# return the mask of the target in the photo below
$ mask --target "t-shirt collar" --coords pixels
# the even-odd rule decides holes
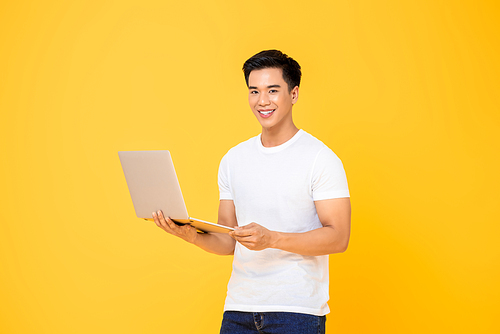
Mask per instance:
[[[262,142],[261,137],[262,134],[259,134],[256,138],[257,144],[260,150],[265,153],[273,153],[281,151],[285,149],[298,140],[298,138],[305,132],[301,129],[300,128],[294,136],[284,143],[280,145],[271,147],[267,147],[263,146]]]

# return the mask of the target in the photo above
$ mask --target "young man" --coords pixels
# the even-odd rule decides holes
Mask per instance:
[[[219,169],[220,204],[218,222],[224,225],[235,227],[235,231],[228,234],[199,234],[190,226],[178,226],[159,212],[153,214],[155,222],[162,229],[210,252],[223,255],[234,254],[233,270],[228,287],[221,333],[325,333],[325,315],[329,313],[328,300],[329,281],[328,254],[346,251],[350,233],[350,204],[348,187],[342,163],[330,149],[317,139],[295,126],[292,116],[292,107],[298,101],[301,73],[300,66],[296,61],[277,50],[265,50],[246,60],[243,68],[249,92],[249,106],[262,127],[262,133],[234,147],[222,158]]]

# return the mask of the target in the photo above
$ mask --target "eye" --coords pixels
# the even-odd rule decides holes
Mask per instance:
[[[258,94],[258,91],[254,90],[252,90],[251,89],[250,94]]]
[[[273,89],[268,92],[272,93],[277,93],[278,91],[274,89]]]

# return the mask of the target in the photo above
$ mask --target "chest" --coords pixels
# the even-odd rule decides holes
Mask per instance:
[[[232,170],[231,177],[231,186],[233,195],[235,199],[242,198],[246,200],[257,196],[275,199],[277,198],[284,199],[288,198],[295,199],[311,196],[311,183],[312,173],[310,164],[297,157],[283,156],[264,156],[257,157],[247,156],[241,157]]]

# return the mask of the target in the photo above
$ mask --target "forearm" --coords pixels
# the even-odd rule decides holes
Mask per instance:
[[[234,254],[235,242],[228,234],[218,233],[205,233],[203,234],[198,234],[192,243],[195,245],[208,252],[219,255],[230,255]]]
[[[349,234],[335,229],[333,226],[326,226],[314,230],[302,233],[295,233],[273,232],[273,242],[271,247],[303,255],[314,256],[324,255],[344,252],[347,248],[349,240]]]
[[[165,231],[190,243],[195,245],[208,252],[221,255],[230,255],[234,253],[235,242],[229,235],[221,233],[209,233],[203,234],[197,233],[195,228],[189,225],[180,226],[176,224],[169,218],[164,216],[162,212],[160,211],[152,213],[156,225]]]

